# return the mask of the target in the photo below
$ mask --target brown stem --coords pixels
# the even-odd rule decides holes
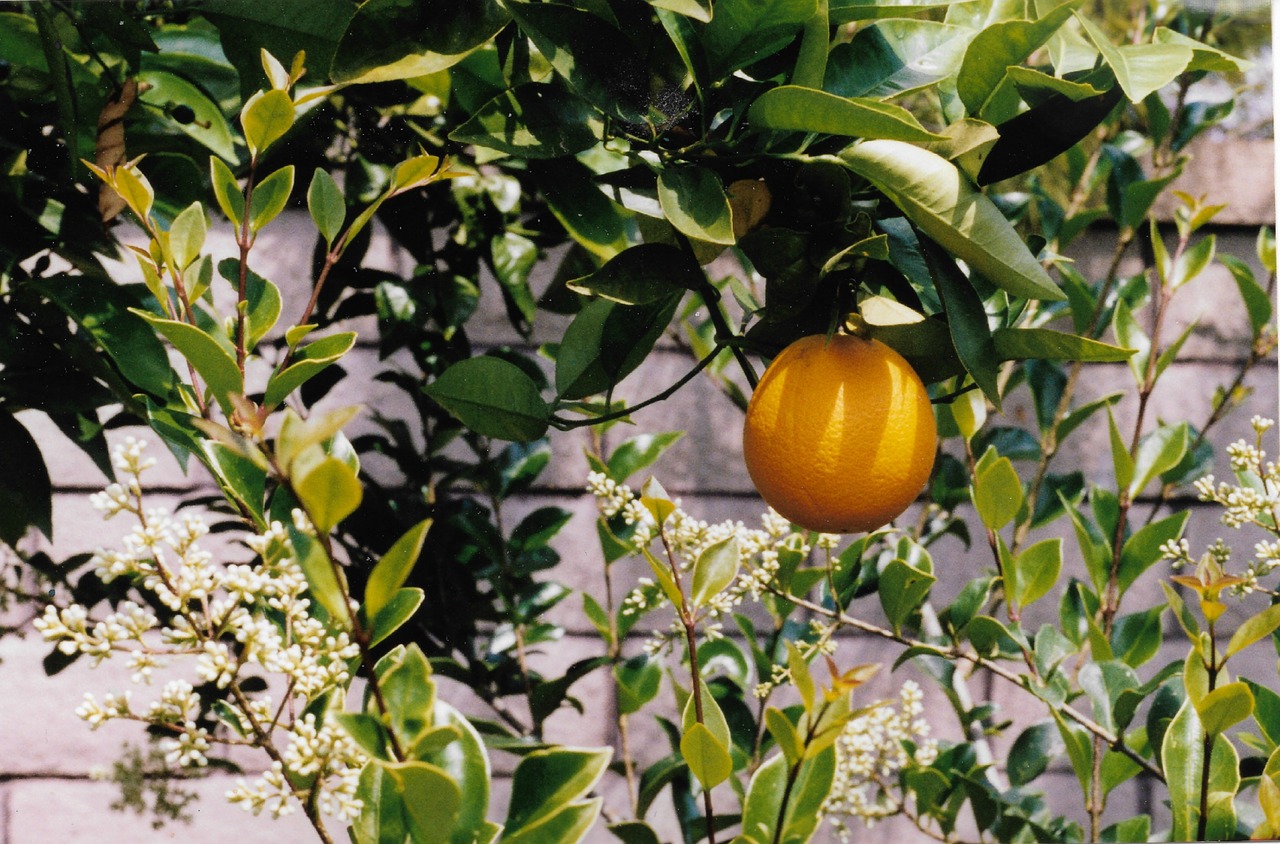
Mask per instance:
[[[245,189],[241,225],[236,240],[239,250],[238,286],[237,291],[236,352],[236,361],[241,377],[244,377],[246,362],[247,313],[245,306],[247,295],[248,257],[253,245],[250,229],[251,204],[254,190],[254,179],[257,161],[255,157],[251,162]]]

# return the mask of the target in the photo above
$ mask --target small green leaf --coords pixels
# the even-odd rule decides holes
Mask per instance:
[[[291,393],[348,352],[355,345],[356,332],[341,332],[317,340],[297,350],[290,365],[273,373],[269,378],[263,402],[266,407],[275,407],[282,403]]]
[[[395,542],[371,571],[365,589],[365,607],[370,617],[376,617],[403,585],[417,561],[433,520],[426,519],[413,526]]]
[[[324,239],[327,247],[332,248],[335,239],[340,232],[346,215],[345,199],[333,176],[325,170],[318,168],[314,171],[307,193],[307,202],[310,215],[319,232]]]
[[[1180,537],[1190,514],[1185,510],[1144,526],[1125,541],[1121,553],[1121,559],[1116,573],[1121,595],[1136,581],[1139,576],[1160,560],[1160,545]]]
[[[664,452],[684,436],[685,431],[673,431],[655,434],[641,434],[630,437],[613,449],[606,463],[609,476],[617,483],[623,483],[637,472],[649,467],[659,459]]]
[[[1053,538],[1040,541],[1020,552],[1013,560],[1018,588],[1018,593],[1012,598],[1018,607],[1024,607],[1044,596],[1056,585],[1062,563],[1062,538]]]
[[[1198,702],[1197,708],[1204,730],[1208,735],[1217,736],[1224,734],[1226,730],[1249,717],[1253,714],[1255,703],[1253,695],[1248,685],[1244,682],[1236,681],[1214,689]]]
[[[199,202],[195,202],[182,211],[173,221],[168,232],[170,249],[179,272],[186,269],[200,254],[205,242],[207,231],[207,222],[203,207]],[[193,300],[199,296],[192,296]]]
[[[967,49],[957,77],[956,89],[970,116],[979,116],[983,108],[1002,81],[1008,68],[1019,65],[1048,40],[1070,17],[1076,2],[1068,2],[1060,5],[1037,20],[1006,20],[991,24],[976,35]]]
[[[1133,459],[1133,481],[1128,485],[1130,499],[1138,496],[1152,480],[1180,463],[1187,450],[1190,439],[1190,427],[1186,422],[1175,425],[1161,425],[1142,438]]]
[[[889,562],[880,575],[878,592],[882,606],[895,629],[899,629],[922,604],[936,579],[934,575],[913,566],[900,558]]]
[[[278,320],[282,307],[282,299],[279,289],[275,284],[246,268],[245,273],[245,289],[247,306],[246,315],[246,349],[252,351],[274,326]],[[218,273],[234,287],[238,287],[239,281],[240,262],[232,257],[218,262]]]
[[[1065,749],[1061,734],[1053,721],[1041,721],[1025,729],[1017,738],[1009,749],[1007,768],[1010,784],[1016,786],[1022,786],[1030,783],[1046,770],[1051,760],[1058,757]]]
[[[787,664],[791,683],[800,695],[806,711],[812,710],[815,701],[816,687],[808,664],[798,648],[792,643],[787,642]]]
[[[1249,318],[1253,338],[1257,339],[1262,329],[1270,323],[1274,309],[1271,299],[1264,288],[1256,280],[1252,270],[1245,262],[1233,255],[1224,255],[1219,257],[1219,261],[1230,271],[1235,281]]]
[[[320,535],[326,535],[340,522],[358,508],[363,494],[363,488],[355,472],[343,461],[335,457],[326,457],[304,475],[293,481],[293,488]]]
[[[284,208],[292,192],[294,180],[294,165],[288,165],[275,171],[254,186],[250,208],[250,230],[256,232],[273,220]]]
[[[334,564],[319,542],[306,533],[290,528],[291,542],[296,552],[297,560],[308,582],[311,594],[320,604],[331,618],[341,623],[345,623],[349,617],[348,608],[343,598],[344,591]]]
[[[1280,604],[1275,604],[1252,616],[1245,621],[1236,629],[1228,643],[1224,657],[1228,658],[1260,640],[1270,635],[1280,628]]]
[[[1135,469],[1134,460],[1123,440],[1116,423],[1110,407],[1107,410],[1109,426],[1109,438],[1113,468],[1115,476],[1117,488],[1123,490],[1130,488],[1134,479]]]
[[[387,751],[387,734],[385,728],[377,716],[365,713],[335,712],[336,719],[346,732],[363,750],[374,758],[384,761],[393,761]]]
[[[1162,640],[1162,628],[1161,619],[1165,606],[1156,606],[1149,610],[1122,616],[1116,620],[1111,633],[1111,644],[1114,656],[1135,668],[1147,662],[1157,654]]]
[[[775,707],[768,707],[763,715],[767,728],[786,758],[788,765],[794,765],[804,757],[804,742],[792,721],[780,710]]]
[[[258,92],[246,102],[241,112],[241,120],[246,142],[254,160],[272,144],[286,134],[293,125],[294,115],[294,105],[289,95],[285,91],[274,89],[266,92]]]
[[[741,555],[736,536],[730,536],[709,546],[700,553],[693,568],[692,606],[697,607],[704,606],[734,581],[739,570]]]
[[[991,530],[998,531],[1014,519],[1026,498],[1020,478],[1008,457],[1000,457],[983,469],[974,480],[974,505],[983,523]]]
[[[372,647],[382,642],[409,620],[421,605],[425,597],[423,590],[416,587],[400,588],[373,618],[369,644]]]
[[[921,125],[913,114],[900,106],[868,98],[847,98],[819,90],[791,85],[785,85],[767,90],[751,106],[748,119],[755,126],[775,130],[813,132],[849,137],[917,142],[943,140],[944,136],[931,132]]]
[[[730,245],[735,242],[730,205],[722,183],[714,171],[698,166],[682,166],[664,169],[658,179],[657,191],[660,204],[667,218],[676,229],[694,240]]]
[[[707,790],[728,779],[732,772],[732,761],[727,747],[718,740],[704,724],[696,723],[682,735],[680,746],[682,755],[691,772]]]
[[[617,688],[618,707],[621,713],[628,714],[638,711],[659,693],[662,675],[662,665],[660,661],[640,654],[616,665],[613,670]]]

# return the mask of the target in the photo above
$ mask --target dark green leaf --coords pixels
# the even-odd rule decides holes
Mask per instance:
[[[590,791],[605,771],[611,753],[610,749],[553,748],[531,752],[521,760],[513,775],[511,804],[505,822],[505,836],[511,836],[536,824],[561,808],[578,800]]]
[[[314,172],[307,193],[308,208],[313,221],[327,246],[331,248],[341,229],[346,216],[345,199],[333,176],[325,170],[318,168]]]
[[[486,436],[517,441],[526,441],[540,438],[546,431],[549,412],[532,379],[513,363],[494,357],[482,356],[458,362],[450,367],[434,382],[425,388],[425,392],[471,429]]]
[[[1060,732],[1053,721],[1041,721],[1024,730],[1014,742],[1009,751],[1007,770],[1011,786],[1021,786],[1030,783],[1046,770],[1051,760],[1059,756],[1065,750]]]
[[[449,136],[453,141],[480,145],[525,158],[552,158],[575,154],[594,146],[603,135],[603,121],[599,112],[560,84],[527,83],[502,93],[486,104],[466,122],[453,131]]]
[[[662,675],[662,663],[641,654],[615,666],[613,671],[617,687],[618,704],[620,712],[627,714],[638,711],[656,696],[660,687]]]
[[[791,42],[814,13],[817,0],[715,0],[713,17],[701,34],[713,82],[725,79],[733,72],[777,52]]]
[[[1117,571],[1119,588],[1122,595],[1144,571],[1161,559],[1160,546],[1181,536],[1184,527],[1190,514],[1185,510],[1144,526],[1125,541],[1122,549],[1120,563]]]
[[[584,307],[566,330],[558,354],[556,366],[556,388],[562,399],[583,398],[607,390],[639,366],[668,325],[680,300],[680,294],[672,294],[662,300],[644,306],[626,306],[605,300],[596,300]]]
[[[668,244],[653,243],[634,246],[618,254],[593,273],[568,282],[567,287],[578,292],[597,296],[625,305],[643,305],[655,303],[671,295],[676,290],[695,289],[706,280],[702,270],[692,258],[682,250]]]
[[[436,0],[430,3],[417,3],[406,0],[370,0],[361,6],[343,35],[334,55],[331,72],[333,80],[340,83],[373,82],[419,77],[451,67],[493,37],[510,20],[507,13],[496,0]]]
[[[991,333],[996,352],[1001,360],[1021,360],[1030,359],[1084,361],[1118,361],[1130,358],[1134,350],[1119,347],[1075,335],[1047,329],[1027,328],[1000,328]]]
[[[345,355],[355,344],[356,336],[355,332],[342,332],[319,339],[298,350],[293,357],[293,362],[283,370],[277,370],[269,378],[263,401],[264,405],[270,407],[278,406],[295,390]]]
[[[664,169],[658,177],[657,194],[662,209],[667,218],[676,229],[694,240],[727,245],[735,242],[730,205],[722,183],[714,171],[698,166],[681,166]]]
[[[958,70],[964,51],[973,35],[972,30],[928,20],[885,20],[859,29],[850,42],[833,46],[829,57],[824,88],[831,93],[846,97],[889,97],[926,87],[954,74]]]
[[[1067,2],[1034,21],[1018,20],[1000,21],[984,28],[969,45],[957,77],[957,91],[970,116],[977,116],[1000,84],[1008,67],[1019,65],[1044,43],[1071,17],[1072,9],[1077,3]]]

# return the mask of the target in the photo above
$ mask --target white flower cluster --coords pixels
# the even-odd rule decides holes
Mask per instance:
[[[1263,438],[1275,425],[1273,420],[1255,416],[1250,420],[1255,433],[1255,442],[1237,441],[1228,447],[1227,452],[1231,468],[1237,479],[1237,484],[1217,482],[1213,475],[1208,475],[1194,482],[1194,488],[1201,500],[1216,503],[1223,507],[1221,521],[1225,526],[1237,529],[1245,525],[1258,526],[1280,539],[1280,475],[1274,462],[1267,460],[1267,454],[1263,448]],[[1261,580],[1280,568],[1280,541],[1266,540],[1255,544],[1253,557],[1241,575],[1242,581],[1231,588],[1234,593],[1243,595],[1262,589]],[[1160,549],[1162,559],[1170,561],[1175,568],[1195,564],[1189,544],[1185,539],[1165,543]],[[1219,538],[1206,549],[1206,554],[1224,569],[1231,558],[1231,548]]]
[[[243,744],[274,748],[277,732],[287,749],[255,784],[240,783],[227,797],[256,814],[265,808],[278,817],[292,810],[295,798],[312,800],[324,811],[349,821],[358,816],[362,803],[354,796],[365,755],[337,726],[318,724],[313,713],[294,720],[295,703],[304,704],[323,692],[350,681],[349,663],[361,653],[346,631],[335,629],[311,615],[306,580],[284,526],[277,523],[245,542],[259,559],[253,564],[220,564],[199,545],[209,529],[199,516],[188,513],[176,519],[163,510],[144,508],[141,475],[156,462],[144,456],[145,443],[130,438],[114,450],[114,464],[124,480],[91,497],[94,505],[107,518],[128,512],[137,522],[117,550],[99,550],[92,559],[103,582],[126,577],[173,613],[168,626],[161,627],[154,612],[128,601],[104,618],[92,621],[85,606],[48,607],[34,627],[64,653],[91,656],[95,665],[115,655],[126,656],[135,683],[151,683],[152,672],[177,656],[188,658],[197,679],[228,691],[221,707],[229,727],[240,736],[212,734],[197,723],[203,704],[191,683],[180,679],[165,684],[159,698],[140,711],[133,709],[130,694],[87,695],[76,713],[95,729],[111,719],[131,719],[162,726],[173,734],[162,745],[168,765],[204,766],[212,743]],[[286,702],[276,708],[266,694],[246,692],[240,684],[255,665],[264,675],[279,677],[286,690]],[[291,785],[291,778],[314,782],[312,795]],[[304,517],[298,521],[302,530],[310,527]]]
[[[837,763],[832,789],[821,810],[841,841],[849,841],[852,834],[851,821],[859,818],[868,828],[880,819],[897,813],[903,809],[889,793],[900,770],[913,765],[927,766],[937,757],[937,740],[928,739],[929,725],[923,718],[923,695],[917,683],[908,681],[903,684],[896,705],[886,702],[851,720],[843,729],[836,743]]]

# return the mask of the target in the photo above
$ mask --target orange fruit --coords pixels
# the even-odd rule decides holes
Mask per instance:
[[[806,529],[830,533],[851,533],[880,527],[904,512],[926,484],[934,461],[937,438],[935,420],[926,390],[916,372],[896,351],[876,340],[838,334],[829,339],[822,335],[807,336],[786,347],[767,368],[748,403],[743,437],[744,457],[750,477],[764,500],[783,516]]]

